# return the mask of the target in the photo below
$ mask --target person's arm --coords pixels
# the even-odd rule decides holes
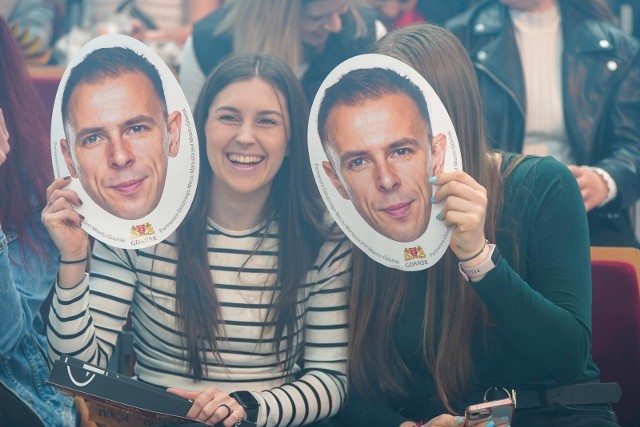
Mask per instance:
[[[345,401],[347,392],[346,368],[347,360],[348,320],[347,312],[348,304],[347,292],[350,280],[351,243],[344,237],[340,242],[327,243],[322,247],[317,264],[319,268],[315,283],[309,292],[304,327],[304,369],[301,376],[293,381],[272,389],[253,393],[260,404],[258,424],[263,426],[298,425],[307,424],[336,414]]]
[[[601,143],[605,148],[604,156],[597,161],[594,166],[602,169],[608,173],[616,184],[617,193],[615,198],[605,206],[605,209],[609,207],[614,210],[627,208],[636,202],[640,196],[640,123],[637,118],[640,117],[640,48],[636,46],[636,52],[631,63],[619,66],[628,70],[625,74],[619,77],[619,83],[616,89],[611,103],[606,110],[607,132],[601,136],[607,140]]]
[[[194,110],[199,95],[205,81],[206,77],[201,68],[197,59],[193,43],[193,36],[190,36],[185,43],[183,51],[183,57],[179,72],[179,83],[192,110]]]
[[[7,359],[11,357],[17,345],[26,332],[30,324],[29,320],[31,317],[28,312],[28,306],[19,293],[13,278],[9,256],[9,242],[7,237],[4,233],[0,223],[0,307],[2,307],[2,325],[11,325],[11,328],[4,328],[4,333],[0,334],[0,357]],[[9,142],[10,136],[5,123],[4,116],[0,108],[0,166],[5,162],[10,151],[10,146]]]
[[[105,368],[116,344],[118,336],[126,322],[134,293],[136,280],[135,264],[135,252],[110,247],[96,240],[91,261],[91,274],[86,274],[76,286],[66,289],[56,285],[49,315],[49,326],[47,330],[49,346],[49,356],[53,361],[63,353],[80,359],[86,362]]]
[[[527,221],[527,226],[521,228],[523,234],[510,236],[500,240],[506,247],[509,239],[514,239],[519,252],[517,256],[521,265],[520,270],[526,271],[526,280],[517,273],[505,257],[478,282],[470,283],[484,302],[497,329],[511,343],[516,355],[547,372],[558,383],[572,382],[582,374],[590,352],[590,313],[591,305],[590,250],[585,210],[576,181],[567,167],[549,157],[539,161],[519,188],[528,194],[526,205],[522,210],[524,218],[512,218],[516,222]],[[511,200],[504,200],[505,206]]]
[[[0,335],[0,359],[10,359],[25,336],[33,330],[33,322],[43,301],[46,297],[50,279],[43,273],[56,262],[57,252],[52,250],[39,259],[34,259],[33,252],[29,250],[28,243],[22,242],[23,247],[16,242],[11,246],[17,246],[16,250],[10,254],[10,239],[4,232],[0,223],[0,310],[2,314],[0,322],[3,331]],[[4,165],[11,150],[10,136],[1,108],[0,110],[0,166]],[[29,231],[34,243],[43,251],[48,251],[50,246],[43,244],[42,240],[35,241],[44,230],[33,231],[29,226]],[[33,221],[34,227],[38,226],[39,217],[35,211]],[[36,262],[40,265],[31,265]]]
[[[12,275],[12,271],[9,259],[9,242],[0,224],[0,305],[2,308],[2,325],[6,325],[0,335],[0,358],[5,359],[10,359],[17,346],[25,335],[30,330],[32,317],[28,306],[18,291]]]

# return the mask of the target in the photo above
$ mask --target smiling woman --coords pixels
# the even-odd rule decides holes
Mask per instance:
[[[286,100],[280,90],[272,86],[257,76],[251,79],[231,83],[218,94],[211,105],[205,128],[208,158],[211,169],[215,171],[213,186],[212,209],[219,218],[218,224],[227,228],[244,227],[238,223],[238,212],[233,212],[233,205],[239,203],[243,205],[242,211],[246,212],[244,206],[248,201],[255,207],[249,210],[259,217],[270,192],[273,179],[284,161],[290,129]],[[249,223],[255,223],[256,218],[250,218]]]
[[[84,277],[84,263],[62,265],[50,316],[49,353],[54,359],[64,352],[105,368],[129,312],[132,316],[137,359],[135,369],[138,378],[195,401],[188,415],[204,423],[229,427],[243,419],[257,426],[304,425],[335,415],[346,399],[347,288],[350,277],[351,245],[328,220],[311,174],[306,141],[307,109],[300,82],[284,62],[272,56],[239,55],[222,62],[208,77],[194,113],[201,151],[199,180],[191,209],[175,234],[151,249],[121,250],[97,242],[92,257],[90,277]],[[76,202],[61,178],[48,189],[55,200],[66,199],[68,204],[59,203],[43,214],[44,222],[60,246],[63,260],[76,260],[86,245],[86,235],[82,236],[77,213],[68,206]]]

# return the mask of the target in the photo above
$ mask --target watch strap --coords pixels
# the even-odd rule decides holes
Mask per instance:
[[[243,419],[234,424],[234,427],[256,427],[257,425],[257,423],[248,421],[245,419]]]
[[[486,260],[476,266],[470,267],[464,267],[462,261],[458,264],[460,272],[465,280],[468,282],[474,279],[479,279],[485,276],[490,271],[496,267],[501,257],[498,247],[494,244],[487,244],[490,250],[490,253]]]
[[[230,394],[229,396],[233,398],[244,408],[246,415],[246,419],[241,420],[237,423],[235,425],[239,427],[253,427],[257,425],[257,421],[258,417],[260,404],[250,391],[237,391]]]

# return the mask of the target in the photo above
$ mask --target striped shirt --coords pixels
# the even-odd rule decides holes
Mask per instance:
[[[154,385],[194,391],[214,386],[228,393],[239,390],[251,390],[260,404],[258,426],[302,425],[335,414],[343,403],[346,393],[347,325],[347,288],[349,283],[351,244],[346,238],[325,243],[320,249],[318,258],[300,285],[297,307],[299,317],[291,355],[296,358],[290,375],[285,375],[275,353],[273,327],[261,334],[272,295],[279,288],[275,282],[278,253],[277,224],[273,223],[243,232],[225,230],[210,221],[207,228],[209,266],[220,305],[223,335],[216,339],[222,363],[209,351],[207,355],[207,377],[196,383],[187,371],[186,352],[176,313],[175,294],[176,249],[174,235],[154,247],[134,250],[116,249],[96,241],[92,257],[91,274],[73,289],[56,288],[49,316],[49,356],[53,359],[64,353],[105,368],[130,311],[132,321],[136,359],[135,373],[138,379]],[[281,345],[281,357],[286,349],[286,338]]]

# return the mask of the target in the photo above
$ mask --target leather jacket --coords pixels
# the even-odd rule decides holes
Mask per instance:
[[[638,246],[624,210],[640,199],[640,47],[638,41],[605,21],[579,17],[568,11],[563,1],[559,0],[563,41],[562,64],[562,91],[566,131],[578,165],[596,166],[608,172],[617,184],[617,197],[602,207],[589,212],[592,245]],[[468,51],[475,67],[482,96],[489,144],[493,147],[512,152],[521,152],[524,144],[526,108],[524,78],[514,31],[507,7],[495,0],[481,3],[448,22],[447,27],[456,34]],[[617,238],[602,236],[594,239],[603,223],[612,222],[618,223],[605,225],[606,234],[619,233]]]

